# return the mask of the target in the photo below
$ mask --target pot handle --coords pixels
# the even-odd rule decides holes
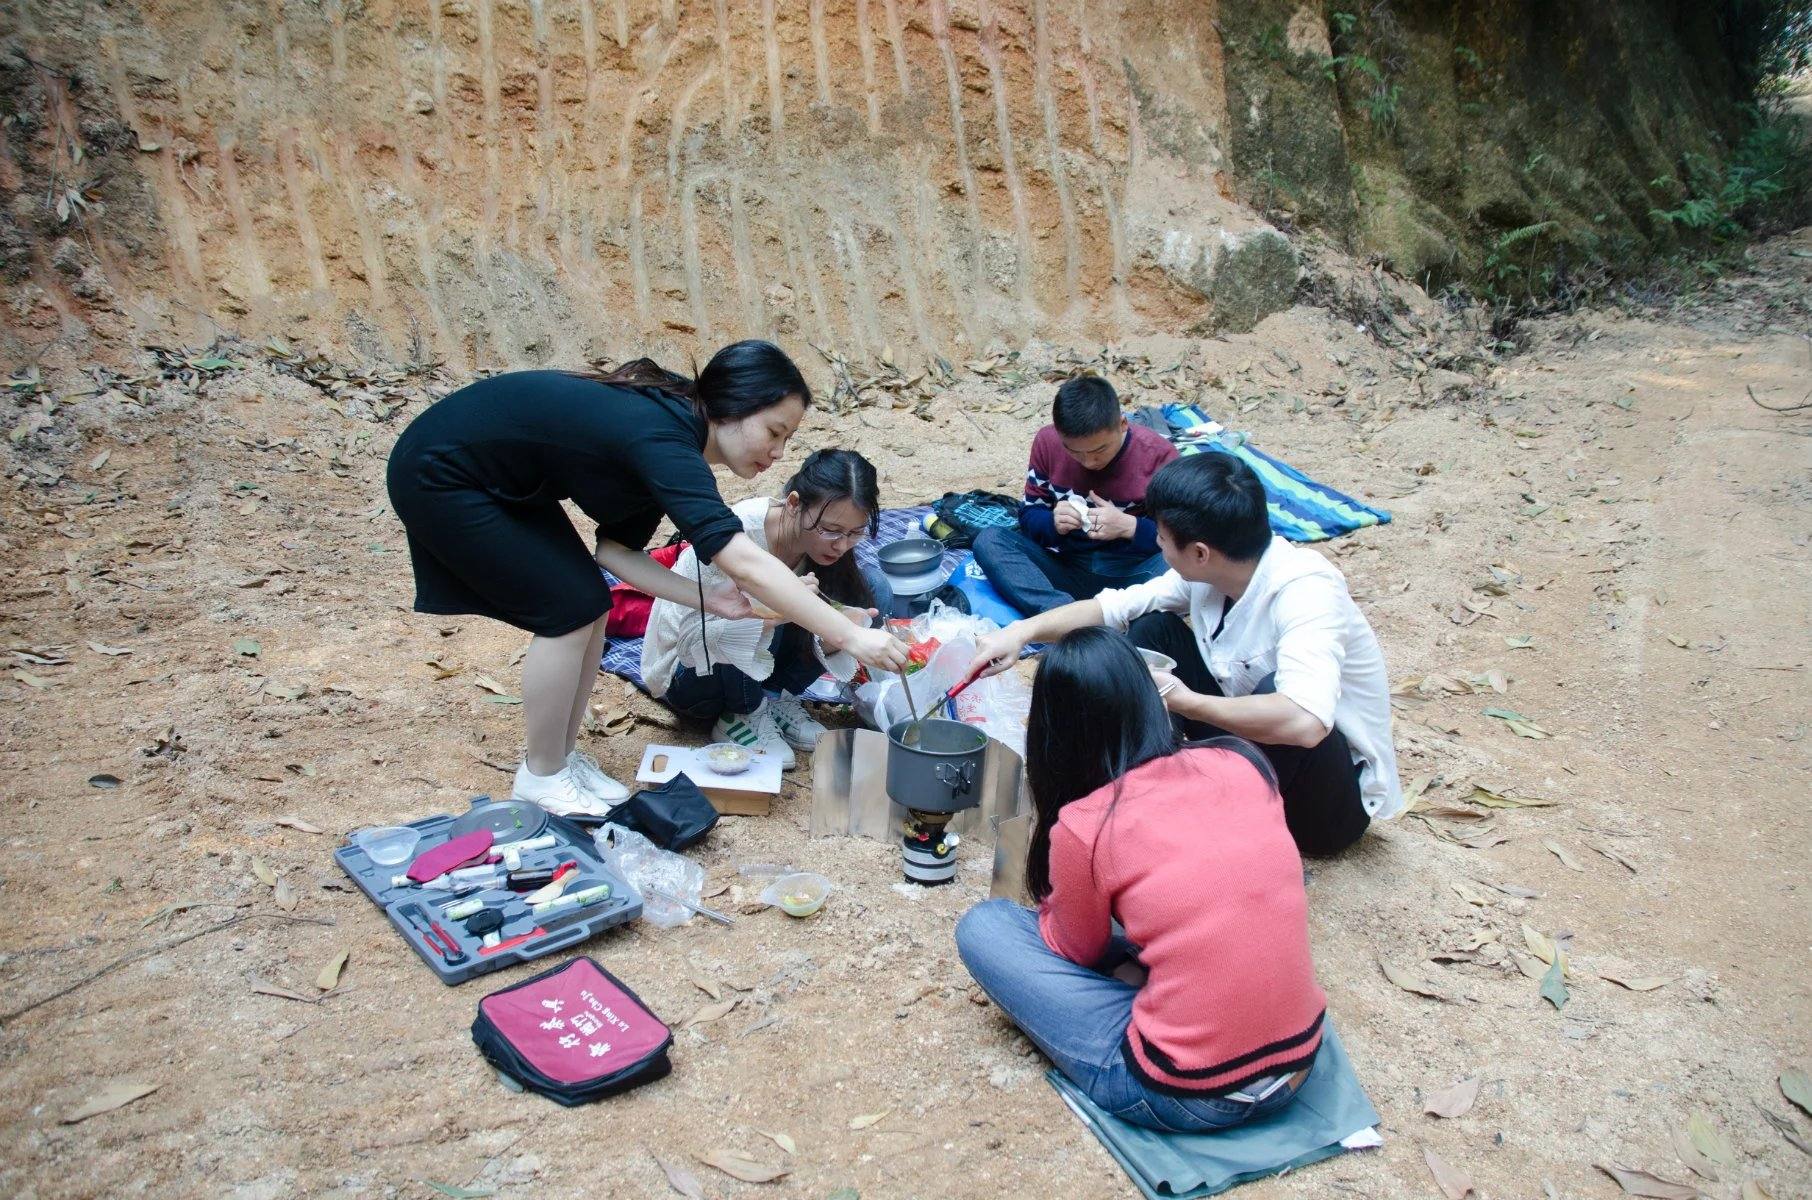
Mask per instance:
[[[949,763],[941,763],[936,769],[937,779],[951,789],[953,796],[961,796],[969,794],[973,788],[975,764],[972,760],[959,765]]]

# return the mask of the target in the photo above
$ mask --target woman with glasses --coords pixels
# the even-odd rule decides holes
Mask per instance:
[[[771,610],[743,620],[713,615],[658,597],[651,611],[643,652],[643,676],[649,691],[683,716],[714,721],[712,739],[772,751],[789,770],[795,763],[794,749],[810,753],[824,729],[803,707],[800,696],[827,671],[847,682],[858,663],[798,624],[786,622]],[[806,588],[858,620],[891,610],[893,596],[885,576],[877,569],[860,569],[851,551],[875,529],[879,508],[876,469],[861,455],[851,450],[825,449],[811,454],[782,490],[782,498],[754,497],[731,506],[747,538],[793,570]],[[672,569],[682,577],[699,579],[698,559],[689,546]],[[701,580],[707,592],[723,584],[716,565],[706,564]]]

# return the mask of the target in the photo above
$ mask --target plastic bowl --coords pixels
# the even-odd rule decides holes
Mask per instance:
[[[781,908],[790,915],[796,917],[810,916],[821,909],[832,888],[831,880],[821,875],[810,872],[800,872],[777,877],[761,894],[761,900]]]
[[[1138,652],[1150,671],[1157,671],[1174,672],[1178,665],[1176,660],[1169,656],[1153,650],[1138,647]]]
[[[380,827],[360,831],[354,838],[355,843],[364,851],[373,863],[385,866],[398,865],[412,856],[420,838],[419,831],[406,827]]]
[[[725,742],[708,745],[700,752],[704,762],[715,774],[727,776],[737,775],[746,772],[753,764],[754,752],[748,748],[734,743]]]

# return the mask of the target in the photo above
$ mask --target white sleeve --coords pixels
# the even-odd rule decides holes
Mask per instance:
[[[1187,614],[1190,608],[1191,586],[1173,569],[1154,579],[1125,588],[1101,591],[1096,598],[1102,608],[1104,624],[1123,633],[1135,619],[1154,611]]]
[[[1340,583],[1320,576],[1310,576],[1288,583],[1273,600],[1273,617],[1278,635],[1275,684],[1277,692],[1295,702],[1329,729],[1333,728],[1346,652],[1347,608],[1351,603]]]

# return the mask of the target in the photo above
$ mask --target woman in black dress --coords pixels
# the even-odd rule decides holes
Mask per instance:
[[[792,360],[770,343],[746,340],[720,349],[694,381],[640,359],[610,374],[527,371],[488,377],[450,394],[419,415],[397,441],[387,465],[389,496],[407,531],[420,612],[490,616],[535,635],[523,663],[523,703],[528,749],[515,778],[514,795],[555,812],[599,813],[628,793],[575,746],[600,658],[610,595],[599,565],[640,591],[733,619],[752,615],[748,595],[876,670],[904,667],[905,649],[890,634],[856,625],[800,582],[791,569],[754,544],[718,493],[713,465],[750,479],[777,463],[811,400],[810,390]],[[642,551],[663,517],[738,589],[714,595],[654,562]],[[595,551],[589,551],[560,506],[568,498],[597,524]]]

